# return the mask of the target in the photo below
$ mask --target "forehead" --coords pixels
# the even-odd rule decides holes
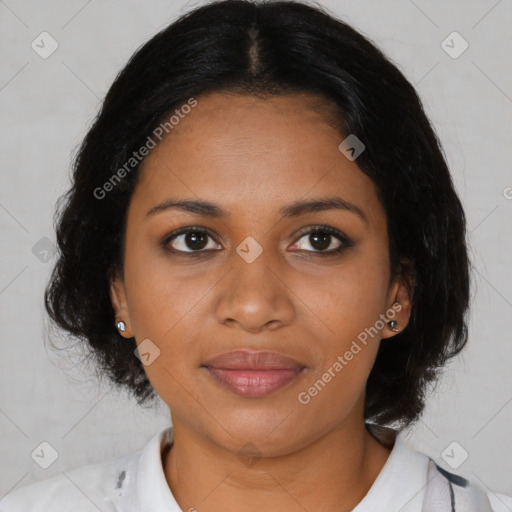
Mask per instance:
[[[370,216],[382,214],[374,183],[359,168],[355,162],[348,159],[337,149],[344,137],[335,126],[334,107],[322,98],[301,94],[275,96],[265,99],[240,95],[213,93],[207,96],[197,98],[197,104],[149,154],[141,164],[139,180],[133,199],[135,206],[146,210],[170,196],[178,196],[222,202],[226,210],[249,215],[276,210],[284,204],[311,196],[339,195],[348,201],[363,206]]]

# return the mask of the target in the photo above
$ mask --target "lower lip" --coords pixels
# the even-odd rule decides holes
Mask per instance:
[[[294,380],[302,370],[287,369],[261,370],[223,369],[210,367],[206,367],[210,375],[220,383],[232,391],[244,397],[260,397],[265,396],[285,386]]]

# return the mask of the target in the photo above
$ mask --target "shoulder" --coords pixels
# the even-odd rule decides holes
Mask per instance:
[[[499,493],[495,493],[490,491],[487,494],[490,503],[492,507],[492,512],[510,512],[512,509],[512,497],[510,496]]]
[[[369,425],[370,431],[383,445],[390,446],[394,442],[393,448],[385,467],[392,481],[399,482],[402,487],[400,492],[402,501],[406,502],[405,510],[428,512],[443,510],[450,510],[460,512],[476,511],[481,512],[512,512],[512,497],[494,491],[474,480],[468,480],[439,466],[430,456],[413,448],[401,432],[388,428]],[[408,495],[408,490],[412,495]]]
[[[97,512],[106,508],[113,511],[121,510],[129,512],[133,503],[133,497],[136,479],[137,466],[141,451],[106,462],[93,464],[62,472],[55,476],[13,490],[0,500],[0,512],[49,512],[53,511],[66,512]]]
[[[428,472],[428,481],[424,505],[427,511],[435,510],[435,505],[442,499],[451,509],[463,512],[468,511],[477,510],[480,512],[510,512],[512,509],[512,498],[506,495],[484,488],[474,481],[470,481],[454,473],[452,473],[440,467],[431,459],[429,459]]]

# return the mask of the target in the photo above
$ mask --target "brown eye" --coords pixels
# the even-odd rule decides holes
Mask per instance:
[[[203,229],[197,228],[186,228],[176,233],[169,237],[164,241],[164,245],[171,245],[171,250],[177,252],[191,253],[194,252],[203,252],[206,250],[216,249],[218,245],[214,242],[209,244],[209,239],[213,239],[209,233]]]
[[[337,230],[328,226],[323,227],[317,227],[302,234],[301,238],[293,245],[293,250],[299,249],[308,252],[319,253],[319,255],[325,255],[338,253],[342,251],[346,248],[352,246],[353,244],[347,237]],[[300,241],[304,239],[304,243]],[[309,245],[312,249],[308,249]]]

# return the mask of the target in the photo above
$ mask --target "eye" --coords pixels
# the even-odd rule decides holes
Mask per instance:
[[[214,240],[209,231],[203,228],[191,226],[180,230],[169,236],[164,240],[162,245],[165,246],[171,244],[172,248],[170,250],[174,252],[193,253],[199,253],[206,252],[206,250],[215,250],[219,244],[215,243],[209,245],[208,238]]]
[[[341,232],[334,228],[327,226],[309,226],[306,231],[302,230],[301,237],[292,247],[292,251],[298,250],[313,253],[322,256],[333,255],[341,252],[345,249],[353,246],[353,242]],[[207,229],[195,226],[191,226],[182,229],[167,236],[162,243],[162,246],[175,253],[201,254],[213,250],[218,250],[222,248],[215,240],[215,238]],[[332,245],[334,240],[338,240],[338,244]],[[306,249],[308,243],[313,250]],[[211,243],[208,239],[212,239]]]
[[[307,231],[302,233],[302,235],[298,242],[294,243],[294,249],[305,250],[308,252],[318,253],[318,255],[330,255],[342,252],[345,249],[353,245],[352,241],[341,232],[334,228],[327,226],[316,226],[312,228],[310,226]],[[308,245],[313,248],[313,250],[305,249]],[[338,243],[332,246],[335,239]]]

